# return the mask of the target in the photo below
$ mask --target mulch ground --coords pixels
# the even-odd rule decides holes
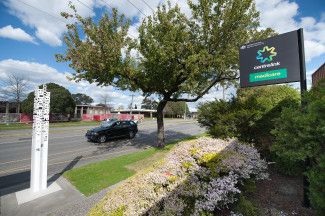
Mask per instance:
[[[254,202],[261,211],[261,215],[266,216],[294,215],[303,216],[312,216],[316,213],[311,209],[304,208],[302,204],[303,202],[303,180],[302,176],[293,177],[280,174],[272,170],[269,171],[270,175],[269,180],[260,181],[256,185],[256,191],[250,196],[250,200]]]

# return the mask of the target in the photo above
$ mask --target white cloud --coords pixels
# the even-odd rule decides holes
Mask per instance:
[[[69,81],[66,77],[71,74],[67,72],[61,72],[52,67],[45,64],[41,64],[36,62],[23,61],[11,59],[0,60],[0,79],[3,79],[7,77],[7,74],[14,73],[24,77],[28,80],[32,87],[30,90],[31,91],[39,85],[51,82],[56,83],[63,86],[68,89],[73,93],[83,93],[88,95],[92,97],[95,101],[96,104],[101,102],[101,96],[104,94],[108,94],[110,99],[111,99],[110,103],[116,107],[120,104],[123,104],[126,108],[131,101],[131,96],[126,92],[120,91],[115,89],[111,86],[103,86],[105,87],[98,86],[94,83],[90,84],[86,81],[81,81],[77,83],[73,81]],[[139,107],[141,103],[143,98],[139,93],[135,93],[134,102]]]
[[[305,47],[306,61],[308,62],[317,57],[325,53],[325,13],[322,13],[321,18],[318,22],[314,17],[302,17],[298,19],[297,17],[299,14],[299,7],[297,3],[293,1],[283,0],[263,1],[265,0],[255,0],[258,11],[260,11],[260,22],[263,27],[269,27],[275,30],[279,33],[283,33],[299,29],[300,28],[304,28],[304,35]]]
[[[10,25],[7,25],[7,26],[0,28],[0,37],[8,38],[11,39],[15,40],[28,42],[35,43],[36,43],[33,37],[27,33],[23,30],[19,28],[14,28]]]
[[[52,46],[61,46],[62,44],[62,42],[58,34],[57,36],[54,32],[44,28],[40,27],[41,28],[38,28],[36,32],[36,36],[44,42]]]
[[[17,17],[26,25],[30,27],[35,28],[36,33],[36,37],[42,41],[52,46],[60,46],[62,43],[61,39],[60,39],[63,32],[66,31],[66,25],[67,21],[59,15],[62,11],[71,12],[71,10],[68,5],[68,1],[64,0],[53,0],[49,1],[35,0],[24,0],[22,4],[22,1],[8,0],[5,3],[8,8],[10,13]],[[94,14],[93,10],[88,9],[93,8],[95,4],[95,0],[81,0],[86,5],[82,5],[79,1],[74,0],[71,2],[75,5],[78,12],[81,16],[93,16]],[[87,5],[88,7],[84,6]]]
[[[33,0],[24,0],[24,3],[13,0],[6,0],[5,3],[9,9],[9,12],[20,19],[24,24],[35,29],[35,35],[42,41],[52,46],[62,46],[61,36],[66,30],[66,26],[67,21],[60,16],[60,12],[64,11],[67,12],[72,12],[68,5],[68,1],[64,0],[53,0],[49,1]],[[95,7],[104,7],[109,11],[111,11],[111,7],[117,8],[120,14],[124,14],[128,18],[132,18],[136,17],[139,21],[134,23],[130,28],[129,35],[135,38],[138,36],[137,28],[140,24],[142,19],[150,15],[157,10],[157,6],[161,3],[165,3],[168,1],[153,0],[144,2],[141,0],[121,0],[117,1],[97,0],[84,0],[80,1],[76,0],[71,1],[75,5],[78,12],[83,17],[95,15],[94,11]],[[173,5],[177,3],[180,7],[182,12],[190,16],[191,12],[187,4],[187,0],[179,0],[181,1],[172,0],[171,2]]]
[[[305,40],[305,52],[306,60],[307,62],[311,60],[312,58],[317,57],[325,53],[325,43],[318,42],[313,40]]]

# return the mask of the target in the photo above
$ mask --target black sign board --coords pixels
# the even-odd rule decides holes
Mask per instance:
[[[240,87],[246,87],[257,86],[300,81],[300,65],[299,40],[299,30],[286,33],[269,38],[268,39],[249,43],[241,46],[240,49]]]

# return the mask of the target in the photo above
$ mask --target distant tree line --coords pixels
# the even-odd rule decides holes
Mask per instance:
[[[189,114],[189,110],[188,106],[186,102],[173,102],[169,101],[164,108],[163,112],[165,117],[171,117],[171,118],[175,117],[175,118],[179,117],[183,117],[185,113]],[[141,104],[141,108],[144,109],[151,109],[156,110],[158,106],[158,102],[155,100],[151,98],[144,98]]]

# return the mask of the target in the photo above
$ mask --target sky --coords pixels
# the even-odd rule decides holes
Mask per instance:
[[[67,76],[73,73],[73,69],[69,68],[68,63],[56,63],[54,55],[58,53],[63,53],[67,49],[61,38],[66,30],[66,20],[59,16],[61,11],[70,11],[67,0],[1,0],[0,5],[0,79],[5,79],[8,74],[13,73],[25,76],[33,87],[45,83],[54,82],[67,88],[73,93],[84,93],[94,98],[96,103],[100,103],[102,95],[108,94],[111,99],[111,104],[117,107],[122,104],[126,108],[131,101],[131,95],[134,94],[134,102],[139,107],[144,97],[138,92],[121,91],[111,86],[102,87],[83,81],[76,83],[68,80]],[[307,85],[311,87],[311,74],[325,62],[325,0],[255,0],[257,9],[260,13],[260,22],[262,28],[270,27],[279,33],[283,33],[303,28],[306,59]],[[129,35],[137,38],[137,28],[144,17],[152,14],[158,5],[165,0],[71,0],[80,15],[85,16],[91,16],[97,21],[104,12],[111,11],[111,7],[115,7],[128,18],[132,20]],[[222,98],[222,89],[213,88],[201,99],[195,103],[188,103],[191,111],[195,111],[197,106],[201,102]],[[172,5],[177,3],[185,14],[190,17],[191,13],[186,0],[171,0]],[[226,90],[226,96],[233,94],[232,90]]]

